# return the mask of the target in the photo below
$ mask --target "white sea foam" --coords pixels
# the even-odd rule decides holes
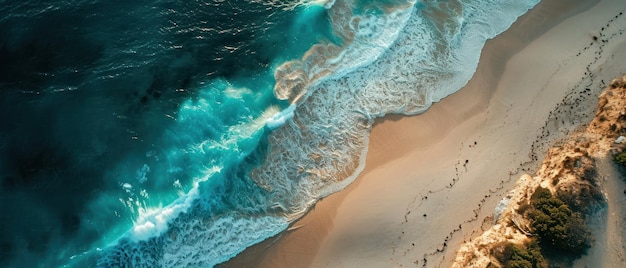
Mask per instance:
[[[324,6],[327,10],[328,9],[332,8],[335,2],[335,0],[325,0],[324,2]]]
[[[187,194],[181,197],[171,204],[164,208],[157,208],[148,210],[139,215],[139,217],[134,226],[130,231],[128,235],[134,241],[144,241],[150,238],[161,235],[168,227],[168,223],[180,215],[180,213],[186,212],[198,195],[198,188],[196,184]]]
[[[157,208],[146,208],[140,207],[140,214],[133,227],[126,235],[133,241],[137,242],[160,236],[168,228],[168,224],[182,213],[186,213],[191,206],[200,196],[200,183],[205,182],[223,170],[219,167],[207,168],[203,177],[198,179],[194,184],[190,191],[177,199],[172,203],[165,207]],[[278,108],[274,107],[269,108],[258,118],[246,124],[233,126],[229,132],[233,134],[230,139],[221,141],[221,146],[237,148],[238,137],[248,137],[262,128],[264,124],[269,124],[272,119],[285,122],[289,117],[290,113],[292,117],[295,105],[286,109],[282,113],[277,113]],[[137,177],[145,178],[145,173],[150,171],[149,166],[145,165],[138,171]],[[132,189],[132,185],[126,183],[121,186],[128,190]],[[274,119],[279,115],[285,118],[279,119]],[[181,185],[178,180],[174,184]],[[139,179],[140,183],[144,181]],[[283,114],[286,110],[287,114]]]
[[[249,215],[237,214],[223,215],[219,218],[213,221],[205,221],[201,220],[183,224],[177,227],[180,231],[166,243],[163,252],[162,267],[201,267],[211,266],[225,261],[231,258],[251,243],[256,243],[260,242],[266,238],[277,234],[280,230],[284,230],[288,225],[287,221],[278,217],[268,216],[250,217]],[[206,226],[201,223],[211,223]],[[191,241],[196,243],[189,243]]]
[[[329,11],[334,27],[335,34],[341,37],[343,42],[342,46],[331,44],[321,44],[313,46],[301,59],[288,62],[278,67],[275,73],[276,84],[274,89],[276,96],[280,99],[290,100],[291,103],[297,103],[313,92],[309,91],[324,81],[338,79],[362,66],[366,66],[377,60],[394,42],[411,15],[412,6],[413,2],[405,2],[389,8],[388,13],[382,12],[373,12],[362,14],[353,14],[357,1],[351,0],[345,0],[338,3]]]
[[[289,107],[267,120],[266,125],[270,130],[272,130],[277,128],[281,126],[287,121],[292,119],[293,118],[294,110],[295,110],[297,105],[293,104],[289,106]]]

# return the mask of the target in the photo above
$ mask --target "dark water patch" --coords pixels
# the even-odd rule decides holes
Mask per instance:
[[[92,198],[95,189],[103,188],[99,170],[107,166],[98,160],[106,159],[107,155],[97,156],[85,163],[88,156],[80,156],[64,148],[58,143],[43,135],[39,137],[30,136],[13,137],[3,151],[0,157],[3,164],[0,194],[2,200],[0,207],[1,213],[0,228],[4,231],[0,235],[0,244],[9,245],[13,250],[7,254],[17,254],[15,265],[21,264],[33,267],[23,262],[33,261],[32,265],[40,263],[43,253],[50,250],[57,251],[59,246],[70,248],[75,246],[64,243],[70,237],[76,237],[78,230],[82,229],[82,236],[89,235],[88,228],[80,219],[80,214],[86,201]],[[47,130],[51,129],[45,124],[36,128]],[[24,131],[20,133],[38,133],[37,130],[30,130],[34,132]]]
[[[91,65],[102,56],[102,46],[87,37],[89,33],[86,28],[78,26],[87,22],[85,10],[80,6],[71,8],[79,10],[68,12],[64,8],[47,10],[44,6],[35,7],[31,10],[23,10],[24,14],[20,16],[7,16],[0,20],[0,85],[4,84],[3,89],[16,88],[37,90],[51,83],[59,83],[76,86],[82,78],[83,74],[79,70]],[[25,6],[25,4],[7,3],[2,3],[7,10],[11,5]]]
[[[271,90],[271,65],[283,60],[299,57],[314,43],[331,35],[324,12],[315,13],[311,18],[317,26],[310,28],[304,23],[294,30],[302,35],[294,38],[292,25],[300,14],[258,2],[242,1],[115,1],[71,0],[54,2],[25,0],[21,1],[0,0],[0,78],[0,229],[4,230],[0,236],[0,266],[34,267],[59,265],[70,256],[87,250],[119,222],[133,223],[133,214],[119,200],[125,198],[122,183],[133,181],[144,164],[149,167],[151,179],[142,184],[154,197],[165,191],[176,197],[171,183],[178,180],[189,185],[204,167],[198,164],[233,160],[223,155],[229,148],[201,153],[183,153],[169,160],[167,152],[188,150],[201,141],[220,141],[229,128],[259,115],[268,105],[277,103],[263,91]],[[181,108],[188,100],[208,102],[211,108],[193,115],[189,123],[180,123]],[[248,88],[250,97],[233,98],[224,93],[228,86],[207,87],[216,80],[226,80],[237,86]],[[244,178],[244,170],[229,168],[230,176]],[[245,158],[244,167],[257,162]],[[103,196],[111,202],[97,203]],[[169,171],[171,165],[183,171]],[[326,32],[318,33],[325,26]]]

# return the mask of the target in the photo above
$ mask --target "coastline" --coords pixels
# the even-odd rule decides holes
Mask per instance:
[[[601,5],[590,6],[587,1],[560,1],[544,1],[516,21],[511,28],[486,44],[476,73],[465,88],[435,104],[424,114],[410,117],[391,115],[378,120],[372,130],[365,170],[351,186],[318,202],[310,212],[277,237],[250,248],[223,266],[291,267],[352,266],[449,265],[458,244],[479,234],[491,224],[489,218],[496,203],[516,181],[519,172],[538,166],[528,147],[542,135],[544,125],[555,105],[571,91],[586,83],[586,65],[596,54],[587,51],[582,57],[571,58],[590,42],[595,29],[604,24],[606,15],[615,11],[619,1],[601,1]],[[585,22],[575,28],[570,20]],[[556,53],[546,53],[542,51],[554,51],[555,46],[561,49]],[[592,111],[594,106],[580,108]],[[614,75],[601,75],[609,80]],[[589,17],[597,18],[590,24]],[[539,155],[546,153],[536,150]]]

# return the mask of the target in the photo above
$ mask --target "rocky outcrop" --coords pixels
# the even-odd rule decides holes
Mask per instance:
[[[594,119],[586,127],[582,127],[570,135],[564,140],[556,143],[550,148],[540,168],[533,176],[525,174],[518,180],[514,188],[500,204],[495,214],[499,215],[495,224],[481,235],[461,245],[457,252],[453,267],[500,267],[503,265],[491,254],[505,243],[510,243],[518,245],[527,245],[535,236],[532,224],[533,219],[525,212],[530,205],[532,197],[538,187],[546,188],[566,204],[574,211],[587,214],[597,205],[603,202],[602,190],[598,182],[596,159],[607,157],[613,153],[624,150],[626,141],[619,137],[626,136],[626,76],[612,81],[599,97],[598,105]]]

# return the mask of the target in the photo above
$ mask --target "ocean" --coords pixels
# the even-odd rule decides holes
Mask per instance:
[[[0,231],[0,267],[211,267],[230,259],[245,248],[284,231],[290,223],[302,216],[318,200],[349,185],[364,167],[369,132],[375,118],[394,113],[410,115],[426,111],[431,104],[459,90],[473,75],[484,43],[509,27],[515,19],[537,4],[538,0],[432,0],[428,1],[384,0],[190,0],[122,1],[76,0],[58,1],[0,0]]]

